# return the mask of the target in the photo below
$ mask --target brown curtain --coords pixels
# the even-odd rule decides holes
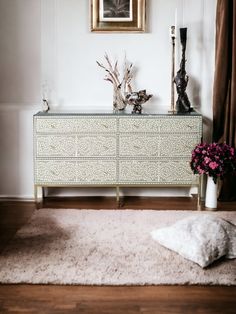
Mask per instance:
[[[236,0],[217,0],[216,23],[216,50],[215,71],[213,97],[213,140],[220,143],[224,142],[236,148]],[[236,176],[229,175],[228,177],[224,179],[220,193],[219,200],[229,201],[232,200],[236,200]]]

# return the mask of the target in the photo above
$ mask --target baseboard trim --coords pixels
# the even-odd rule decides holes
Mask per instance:
[[[11,202],[9,201],[20,202],[33,202],[35,201],[33,197],[9,197],[1,196],[0,198],[0,202],[8,201]]]

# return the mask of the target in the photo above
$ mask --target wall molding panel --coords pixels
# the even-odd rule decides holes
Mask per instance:
[[[57,12],[58,0],[41,0],[41,92],[42,98],[46,98],[50,103],[55,104],[57,101],[57,72],[58,67],[57,40],[57,33],[58,35],[57,26]]]

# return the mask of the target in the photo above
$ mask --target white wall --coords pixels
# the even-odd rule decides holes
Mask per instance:
[[[191,103],[203,113],[207,124],[205,133],[208,138],[212,115],[212,91],[214,60],[215,12],[216,0],[147,0],[147,18],[148,32],[143,34],[103,34],[89,33],[89,0],[0,0],[0,142],[1,146],[0,161],[0,196],[33,197],[32,128],[32,115],[41,108],[40,104],[42,85],[47,84],[47,96],[51,102],[51,106],[57,109],[87,111],[112,110],[112,86],[103,80],[104,72],[96,65],[95,60],[102,60],[105,51],[114,59],[119,59],[121,64],[125,53],[128,59],[134,63],[136,68],[136,74],[134,87],[138,89],[145,88],[155,96],[145,105],[147,110],[157,112],[162,108],[169,108],[170,94],[171,46],[169,35],[169,27],[175,22],[175,12],[177,8],[177,21],[178,27],[186,26],[188,30],[187,53],[187,70],[190,80],[188,87],[188,93]],[[137,189],[124,192],[133,194],[184,195],[189,191],[181,189],[176,190],[172,189],[148,190]],[[81,190],[83,194],[107,193],[106,190],[91,190]],[[179,62],[180,46],[177,39],[177,67]],[[79,191],[68,191],[75,194]]]

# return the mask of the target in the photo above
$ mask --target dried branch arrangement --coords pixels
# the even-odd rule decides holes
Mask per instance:
[[[131,82],[133,77],[133,72],[132,74],[133,67],[133,63],[128,63],[125,59],[125,65],[123,73],[123,77],[124,78],[120,79],[120,74],[118,68],[118,61],[116,61],[113,65],[109,58],[107,54],[105,54],[104,59],[105,57],[106,65],[100,62],[96,61],[99,67],[103,68],[106,72],[105,80],[111,82],[113,85],[113,110],[116,111],[120,110],[124,110],[127,104],[126,96],[127,94],[132,92]]]
[[[137,92],[133,92],[132,89],[131,82],[133,78],[133,63],[128,63],[125,58],[123,76],[120,80],[120,74],[118,68],[118,60],[113,65],[106,53],[104,57],[107,65],[105,65],[100,62],[96,61],[99,67],[105,70],[106,73],[105,80],[111,82],[113,85],[113,109],[115,112],[120,111],[125,109],[128,104],[133,106],[133,110],[132,113],[142,113],[142,104],[149,100],[153,95],[146,95],[146,90],[141,90]]]

